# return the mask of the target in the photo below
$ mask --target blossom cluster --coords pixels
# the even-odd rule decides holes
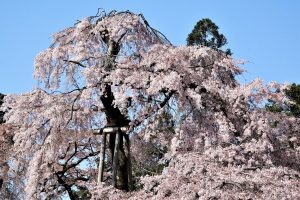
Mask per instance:
[[[281,113],[271,113],[262,107],[268,98],[280,105],[288,100],[283,91],[287,86],[273,82],[266,85],[259,79],[241,86],[234,77],[244,71],[232,57],[208,47],[196,46],[174,46],[160,33],[151,27],[142,15],[138,15],[128,12],[112,13],[107,15],[85,18],[73,26],[54,35],[54,43],[36,57],[34,75],[40,83],[38,88],[26,94],[6,96],[2,109],[6,111],[5,119],[9,125],[14,127],[12,155],[7,156],[11,167],[8,171],[12,183],[27,183],[18,187],[19,197],[24,196],[28,199],[51,199],[59,198],[67,194],[75,198],[78,190],[84,191],[94,199],[299,199],[300,173],[300,119]],[[127,193],[116,189],[109,185],[109,180],[102,184],[96,186],[96,177],[100,142],[98,137],[92,134],[92,129],[107,126],[108,111],[100,100],[108,96],[108,85],[113,96],[112,106],[120,112],[129,122],[130,128],[127,133],[131,137],[133,164],[136,164],[134,174],[138,190]],[[105,176],[109,178],[110,169],[106,169]]]

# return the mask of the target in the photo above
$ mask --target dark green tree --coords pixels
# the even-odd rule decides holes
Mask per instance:
[[[0,124],[4,123],[4,118],[3,120],[4,112],[0,111]],[[3,99],[5,95],[0,93],[0,108],[2,104],[3,103]]]
[[[209,47],[220,50],[224,52],[228,55],[231,55],[232,53],[230,49],[222,50],[222,47],[227,44],[227,40],[225,36],[218,31],[219,27],[213,22],[208,18],[204,18],[197,22],[197,23],[191,33],[188,35],[187,40],[187,45],[200,45]]]
[[[298,84],[293,83],[290,88],[285,91],[285,92],[287,96],[292,102],[292,104],[288,104],[289,112],[293,115],[297,117],[300,117],[300,85]]]
[[[289,88],[284,91],[286,95],[289,99],[292,102],[286,102],[285,104],[281,105],[276,105],[276,102],[274,102],[270,100],[269,101],[266,106],[267,109],[272,112],[284,112],[289,115],[292,115],[296,117],[300,117],[300,84],[298,84],[292,83]]]

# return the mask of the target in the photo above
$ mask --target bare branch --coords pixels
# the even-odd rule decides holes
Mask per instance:
[[[88,68],[86,66],[81,63],[77,61],[71,60],[63,60],[63,61],[71,63],[76,64],[84,68]]]

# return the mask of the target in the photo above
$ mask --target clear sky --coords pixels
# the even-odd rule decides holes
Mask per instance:
[[[233,52],[235,58],[242,59],[249,61],[244,67],[247,71],[240,80],[248,82],[259,76],[266,81],[291,82],[300,83],[300,0],[205,0],[83,0],[0,0],[0,93],[21,93],[30,91],[37,82],[32,79],[34,57],[41,51],[51,45],[51,34],[72,25],[79,19],[96,14],[98,8],[103,8],[108,12],[112,10],[128,10],[138,13],[143,13],[150,25],[164,33],[174,45],[184,45],[187,36],[197,21],[203,18],[210,18],[220,27],[220,31],[228,38],[228,46]]]

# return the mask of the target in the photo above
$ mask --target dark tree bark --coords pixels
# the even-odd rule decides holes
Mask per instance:
[[[111,153],[111,158],[114,162],[112,167],[114,175],[113,176],[113,183],[116,188],[124,190],[128,190],[129,186],[128,187],[127,161],[128,163],[125,153],[123,145],[123,133],[119,131],[119,137],[116,137],[116,133],[111,133],[108,140],[109,144],[109,148]],[[104,107],[107,121],[107,126],[125,126],[129,125],[129,122],[124,115],[122,115],[119,109],[113,105],[114,96],[112,90],[111,85],[107,84],[105,86],[105,90],[104,94],[100,98],[100,99]],[[104,64],[105,69],[109,71],[114,68],[114,61],[119,52],[120,48],[118,43],[112,40],[107,36],[103,36],[103,41],[105,41],[108,46],[108,49],[106,61]],[[117,150],[117,158],[114,158],[115,152]]]

